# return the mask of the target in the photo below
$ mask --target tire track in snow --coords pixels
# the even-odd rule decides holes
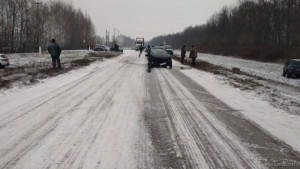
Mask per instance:
[[[92,104],[92,108],[88,111],[87,116],[89,116],[89,119],[84,122],[85,126],[80,125],[83,126],[79,129],[82,130],[90,131],[90,132],[87,136],[83,137],[84,136],[78,136],[77,147],[73,152],[69,153],[68,159],[64,159],[67,160],[64,165],[60,165],[59,167],[61,168],[65,168],[69,166],[71,166],[71,168],[83,168],[83,166],[87,157],[87,153],[90,151],[92,146],[97,138],[99,134],[99,130],[103,127],[104,123],[98,123],[98,126],[96,121],[100,122],[99,121],[107,122],[108,114],[104,112],[109,110],[114,103],[113,98],[114,97],[116,93],[118,93],[121,87],[121,83],[120,82],[124,81],[124,80],[126,76],[123,76],[130,72],[130,68],[127,68],[129,64],[124,64],[126,65],[126,69],[119,71],[122,73],[118,74],[118,77],[112,82],[109,83],[114,85],[110,87],[114,89],[115,90],[110,90],[109,92],[104,98],[105,101],[103,105],[101,104],[103,101],[99,100]],[[97,112],[102,112],[104,117],[100,114],[102,116],[95,116],[99,113]],[[85,144],[83,142],[87,140],[91,140],[89,143]],[[80,161],[79,164],[74,166],[75,161]],[[91,126],[90,124],[96,124],[95,126]],[[87,129],[82,129],[86,127]],[[74,138],[73,136],[72,139]]]
[[[68,92],[74,88],[77,87],[83,83],[92,76],[99,73],[100,72],[104,69],[112,65],[108,65],[104,67],[96,68],[96,69],[85,76],[73,81],[66,85],[61,89],[55,90],[57,91],[52,91],[43,96],[37,98],[28,102],[17,108],[20,112],[12,112],[14,113],[9,112],[1,113],[4,114],[4,118],[2,115],[0,118],[0,129],[12,121],[14,121],[21,117],[26,115],[32,111],[44,105],[50,101],[55,99],[60,96]],[[105,72],[108,73],[112,73],[110,72]],[[30,109],[27,108],[29,107]]]
[[[181,138],[178,143],[184,145],[186,151],[192,164],[196,164],[192,168],[207,168],[198,166],[199,158],[199,154],[203,154],[205,160],[211,168],[268,168],[263,164],[274,163],[297,163],[299,160],[299,154],[295,152],[288,146],[280,142],[273,138],[253,124],[242,117],[237,115],[236,111],[230,108],[220,101],[212,96],[205,90],[194,83],[191,79],[187,78],[178,71],[160,70],[156,71],[162,90],[162,94],[165,98],[166,107],[169,107],[170,121],[175,123],[175,131]],[[251,145],[256,145],[263,147],[258,149],[248,146],[249,141]],[[198,148],[200,152],[196,153]],[[246,137],[250,133],[250,137]],[[257,137],[258,139],[252,138]],[[267,167],[272,168],[272,166]]]
[[[293,148],[274,137],[259,126],[253,122],[246,119],[237,111],[233,110],[214,96],[210,94],[204,96],[196,92],[190,92],[198,101],[206,103],[212,100],[214,104],[206,104],[204,105],[210,113],[206,115],[207,117],[216,128],[220,127],[221,124],[223,124],[225,131],[231,133],[231,137],[235,137],[235,139],[240,141],[242,148],[259,157],[264,165],[277,163],[294,164],[298,164],[300,160],[300,154],[292,149]],[[178,71],[172,72],[172,74],[190,91],[193,91],[193,89],[198,89],[202,91],[207,91],[192,80]],[[299,166],[289,166],[289,168],[296,168]],[[276,168],[276,166],[267,166],[270,168]],[[219,119],[222,123],[216,123]],[[233,145],[233,149],[237,146]],[[214,121],[213,118],[218,119]]]
[[[42,135],[30,138],[32,139],[26,143],[30,145],[24,146],[24,141],[20,141],[22,142],[17,145],[14,145],[12,150],[16,151],[18,145],[21,145],[22,149],[15,153],[9,154],[12,152],[6,152],[4,153],[6,157],[10,155],[15,157],[15,160],[10,159],[8,163],[2,168],[4,168],[10,165],[13,165],[16,161],[18,159],[24,154],[28,151],[30,150],[29,146],[34,144],[34,140],[40,140],[49,134],[49,132],[53,130],[54,130],[62,115],[70,113],[79,106],[79,104],[83,102],[93,95],[94,93],[94,91],[92,90],[89,95],[88,95],[79,101],[78,100],[77,104],[66,112],[59,114],[57,118],[55,118],[53,125],[49,125],[51,126],[47,129],[50,130],[47,132],[43,132],[48,130],[41,130],[42,127],[43,126],[47,126],[50,120],[56,116],[56,114],[53,115],[55,116],[51,116],[45,120],[40,123],[42,126],[37,126],[35,129],[37,130],[34,130],[27,134],[27,136],[22,139],[24,139],[28,137],[34,133],[41,131]],[[113,75],[109,76],[111,74],[108,74],[109,79],[113,77]],[[125,69],[127,65],[124,65],[122,69],[119,70]],[[105,84],[101,84],[101,85],[92,89],[96,89],[102,85],[104,85]],[[74,85],[77,86],[81,84],[79,84]],[[68,91],[71,90],[69,87]],[[113,74],[115,72],[110,72]],[[106,82],[107,82],[107,80],[103,81]],[[3,164],[2,161],[1,164]],[[59,112],[54,112],[57,113]],[[32,141],[33,141],[33,143],[31,142]]]
[[[182,139],[185,143],[190,158],[194,164],[193,169],[198,167],[203,168],[264,168],[253,154],[249,153],[240,146],[240,141],[234,144],[229,141],[235,140],[235,138],[228,139],[223,133],[220,133],[220,128],[225,127],[223,126],[217,129],[211,121],[207,119],[207,114],[208,110],[205,110],[202,105],[203,103],[199,102],[182,86],[174,78],[169,72],[163,70],[159,72],[161,83],[166,85],[163,89],[167,100],[178,97],[184,100],[178,101],[169,101],[168,105],[172,111],[170,111],[172,115],[170,116],[176,124],[177,129],[183,137]],[[237,152],[235,147],[240,147],[242,152],[242,153]],[[206,162],[208,166],[198,166]],[[178,106],[180,102],[184,102],[179,106]],[[182,107],[186,107],[183,110]],[[220,121],[215,123],[221,123]]]
[[[156,73],[154,71],[150,74],[146,75],[146,90],[145,111],[144,113],[145,123],[152,141],[152,143],[155,149],[154,155],[155,159],[153,166],[153,168],[192,168],[191,164],[185,159],[186,155],[182,148],[178,142],[179,137],[177,135],[168,117],[168,108],[164,102],[162,97],[162,93],[159,85]]]

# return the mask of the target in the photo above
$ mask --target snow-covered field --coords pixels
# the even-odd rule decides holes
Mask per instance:
[[[217,65],[231,69],[235,67],[240,69],[241,71],[260,77],[282,83],[288,84],[296,87],[300,87],[300,78],[296,79],[289,79],[282,76],[283,64],[259,62],[255,61],[223,56],[215,55],[208,54],[198,53],[198,59],[208,62],[212,64]],[[176,54],[180,55],[180,51],[175,51]],[[188,52],[187,55],[188,57]]]
[[[48,64],[51,63],[51,58],[49,54],[48,53],[44,53],[40,56],[39,54],[35,53],[19,53],[15,54],[8,54],[6,55],[9,59],[11,68],[23,66],[27,67],[30,66],[40,65],[44,63],[44,64]],[[66,62],[74,60],[83,59],[88,53],[88,51],[86,50],[78,50],[76,51],[62,51],[61,57],[61,61],[64,62]]]

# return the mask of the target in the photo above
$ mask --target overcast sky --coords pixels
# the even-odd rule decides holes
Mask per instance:
[[[97,33],[101,36],[105,36],[105,30],[109,29],[111,36],[113,33],[113,29],[117,27],[121,34],[127,35],[133,38],[138,37],[144,37],[149,40],[158,35],[181,32],[185,27],[199,25],[205,23],[214,13],[219,11],[224,6],[231,6],[236,4],[238,0],[64,0],[68,2],[72,1],[73,5],[78,8],[82,8],[82,12],[86,10],[91,17],[95,26]]]

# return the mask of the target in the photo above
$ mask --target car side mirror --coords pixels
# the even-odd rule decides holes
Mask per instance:
[[[144,55],[147,57],[148,57],[151,55],[149,54]]]

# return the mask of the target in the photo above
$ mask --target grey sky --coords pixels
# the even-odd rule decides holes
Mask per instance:
[[[129,35],[133,38],[138,37],[145,37],[148,41],[154,36],[178,32],[189,26],[199,25],[205,23],[210,16],[221,9],[224,6],[231,6],[236,4],[238,0],[65,0],[66,2],[71,1],[75,7],[80,8],[84,11],[86,10],[89,14],[94,22],[97,33],[102,36],[105,36],[105,29],[109,29],[111,36],[113,33],[113,28],[119,29],[121,34]]]

